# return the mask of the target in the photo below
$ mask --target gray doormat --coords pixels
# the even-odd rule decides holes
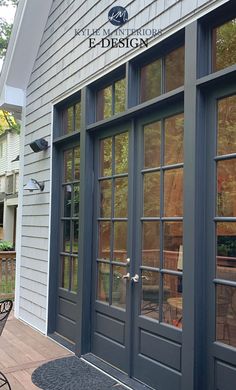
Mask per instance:
[[[115,390],[121,390],[125,388],[119,384],[114,380],[78,358],[74,356],[68,357],[51,361],[37,368],[32,374],[32,381],[35,385],[44,390],[106,390],[110,389]]]

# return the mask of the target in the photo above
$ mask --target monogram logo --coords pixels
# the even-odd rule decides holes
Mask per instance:
[[[111,23],[116,26],[121,26],[128,21],[128,14],[127,10],[124,7],[118,6],[111,8],[108,14],[108,18],[110,22]]]

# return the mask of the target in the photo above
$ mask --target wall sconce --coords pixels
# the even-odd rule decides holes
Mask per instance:
[[[47,149],[48,147],[48,143],[45,139],[41,138],[41,139],[36,140],[31,143],[30,144],[31,149],[35,152],[36,152],[36,153]]]
[[[26,185],[25,184],[24,189],[29,191],[32,192],[36,190],[38,190],[43,191],[44,189],[44,182],[38,182],[38,181],[34,179],[30,179]]]

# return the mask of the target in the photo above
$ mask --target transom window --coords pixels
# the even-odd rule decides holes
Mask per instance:
[[[61,126],[63,135],[64,134],[70,134],[74,132],[79,132],[81,127],[81,102],[78,102],[74,105],[72,105],[66,108],[62,111],[62,126]]]
[[[166,92],[176,89],[184,84],[184,46],[183,46],[171,52],[164,57],[158,59],[146,65],[141,68],[140,83],[140,101],[143,102],[158,96]]]
[[[126,105],[126,78],[122,78],[110,84],[106,87],[98,91],[96,97],[97,98],[96,105],[96,119],[99,120],[106,119],[110,117],[115,114],[121,113],[121,112],[125,111]]]
[[[213,29],[212,38],[212,72],[218,71],[232,65],[236,63],[236,20],[235,18]]]

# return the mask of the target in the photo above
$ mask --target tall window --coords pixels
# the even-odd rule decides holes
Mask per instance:
[[[62,111],[62,127],[61,125],[62,130],[62,134],[69,134],[80,131],[81,123],[81,102],[78,102],[74,105],[72,105],[66,108]]]
[[[78,284],[78,253],[79,231],[79,210],[80,188],[80,148],[78,145],[77,147],[66,150],[63,157],[64,163],[64,167],[62,189],[62,205],[63,203],[62,212],[61,223],[63,235],[61,253],[61,277],[60,286],[65,289],[73,292],[77,292]]]

